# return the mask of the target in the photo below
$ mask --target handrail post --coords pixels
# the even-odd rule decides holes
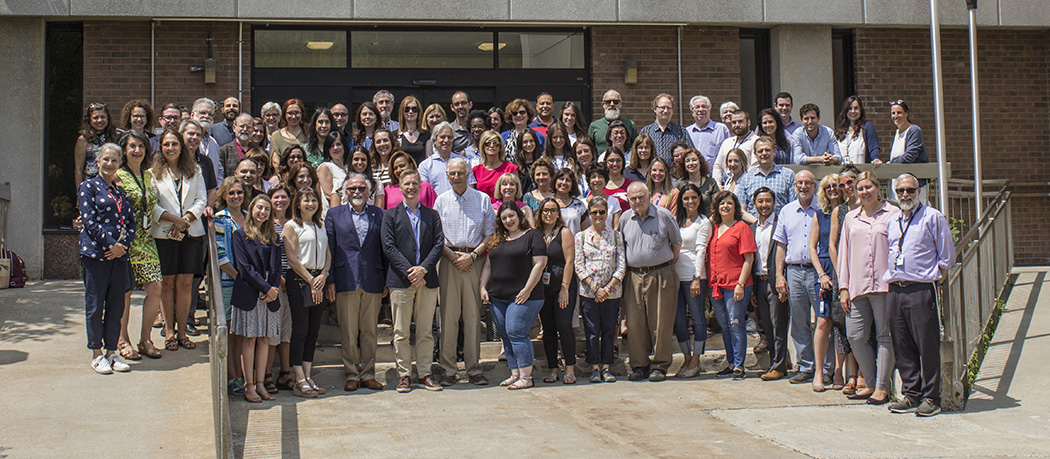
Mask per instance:
[[[208,287],[207,301],[211,320],[209,324],[209,351],[211,375],[211,387],[213,407],[214,439],[217,459],[225,459],[233,457],[232,430],[230,418],[228,393],[226,389],[228,349],[228,326],[221,291],[221,280],[217,257],[216,235],[213,221],[208,221],[207,232],[209,248],[207,281]]]

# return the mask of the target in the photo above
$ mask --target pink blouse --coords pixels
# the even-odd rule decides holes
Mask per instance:
[[[881,280],[888,267],[889,247],[887,232],[887,225],[891,220],[895,207],[884,201],[882,205],[871,218],[864,214],[862,207],[849,211],[844,219],[838,251],[837,270],[840,288],[848,288],[850,297],[854,298],[869,293],[888,292],[888,284]]]

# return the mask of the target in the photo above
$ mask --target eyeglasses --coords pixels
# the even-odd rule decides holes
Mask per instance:
[[[837,186],[841,189],[846,189],[853,186],[854,182],[854,180],[850,179],[843,183],[841,183]]]
[[[559,209],[550,208],[546,208],[546,207],[542,209],[542,213],[547,214],[555,214],[559,212]]]
[[[914,187],[903,187],[901,188],[896,188],[895,191],[897,195],[901,195],[906,194],[913,195],[917,193],[918,192],[918,188]]]
[[[363,191],[367,189],[367,187],[363,186],[348,186],[346,189],[349,191]]]
[[[336,118],[348,118],[350,114],[346,113],[336,112],[332,112],[332,116]]]
[[[599,216],[606,215],[608,211],[604,210],[593,210],[589,212],[591,213],[589,214]]]
[[[419,111],[419,107],[413,106],[408,106],[410,107],[406,107],[404,111],[407,113],[418,113]]]
[[[602,104],[613,105],[617,105],[621,103],[621,99],[609,99],[607,100],[603,100]]]

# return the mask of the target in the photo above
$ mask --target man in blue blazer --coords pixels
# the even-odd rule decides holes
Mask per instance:
[[[432,374],[431,368],[433,361],[433,341],[432,326],[438,295],[439,281],[436,266],[442,254],[444,237],[438,212],[419,203],[420,175],[416,170],[409,169],[401,174],[399,187],[404,199],[402,203],[386,211],[382,224],[382,245],[389,264],[387,278],[394,318],[394,350],[399,379],[396,391],[408,393],[411,389],[411,366],[414,354],[418,383],[428,390],[438,391],[442,389]],[[413,321],[417,324],[415,346],[409,344],[410,328]]]
[[[346,180],[345,190],[350,203],[329,209],[324,224],[333,258],[332,272],[329,278],[328,295],[330,300],[334,299],[340,328],[342,358],[346,379],[344,391],[353,391],[362,386],[374,390],[380,390],[384,387],[375,377],[378,317],[381,297],[385,287],[386,263],[383,253],[381,235],[383,212],[380,208],[366,204],[369,181],[363,174],[353,173]]]

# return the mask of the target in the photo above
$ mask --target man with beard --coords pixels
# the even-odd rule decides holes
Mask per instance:
[[[385,287],[386,266],[381,239],[383,212],[380,208],[366,204],[370,179],[359,173],[351,173],[346,180],[345,192],[349,203],[335,207],[328,211],[324,224],[333,258],[332,275],[328,278],[327,295],[330,301],[335,301],[340,331],[342,358],[345,376],[344,391],[353,391],[362,386],[372,390],[380,390],[384,387],[375,377],[378,320],[380,300]]]
[[[253,125],[251,115],[247,113],[241,113],[235,119],[232,124],[235,136],[234,141],[219,147],[219,158],[223,165],[224,171],[236,171],[238,162],[245,157],[246,153],[252,148],[251,139]]]
[[[225,176],[225,171],[219,156],[219,146],[216,141],[208,132],[212,126],[212,122],[216,107],[215,102],[205,97],[196,100],[193,105],[191,117],[199,122],[203,130],[200,143],[200,153],[208,158],[211,162],[216,180],[221,183]]]
[[[609,146],[606,140],[606,136],[609,126],[612,121],[619,120],[623,122],[627,128],[628,134],[626,145],[630,145],[638,133],[635,123],[631,120],[620,116],[622,104],[622,100],[619,92],[610,89],[603,95],[602,104],[604,111],[604,116],[601,118],[592,122],[588,128],[588,136],[594,141],[598,152],[603,152],[607,150]]]
[[[556,121],[553,115],[554,107],[554,102],[553,97],[548,93],[544,92],[537,96],[536,105],[537,116],[527,126],[546,137],[548,128]]]
[[[220,147],[221,147],[231,142],[235,139],[236,135],[233,125],[236,118],[240,113],[240,104],[237,98],[231,96],[223,100],[222,109],[223,121],[215,124],[209,129],[209,133],[215,140]]]
[[[669,163],[673,165],[674,161],[670,146],[678,142],[684,142],[692,148],[694,146],[690,135],[682,126],[671,121],[674,108],[674,99],[670,94],[661,93],[655,97],[652,103],[652,109],[655,115],[655,122],[644,127],[639,131],[649,136],[654,141],[656,155]]]
[[[455,135],[453,143],[453,152],[461,154],[474,143],[469,129],[470,125],[468,115],[473,105],[465,91],[458,91],[452,95],[450,108],[455,115],[455,119],[451,124]]]
[[[332,121],[334,126],[333,131],[342,132],[348,139],[353,133],[349,121],[349,110],[344,104],[338,103],[331,107]]]
[[[395,133],[399,128],[399,123],[395,120],[391,120],[391,115],[394,105],[394,97],[388,90],[379,90],[373,97],[373,102],[379,111],[379,118],[377,126],[385,128]]]
[[[915,412],[917,416],[928,417],[940,413],[940,373],[941,369],[939,325],[936,284],[954,263],[955,255],[950,229],[944,216],[932,207],[919,202],[919,181],[914,175],[905,173],[896,178],[896,190],[900,209],[891,217],[887,228],[889,247],[888,268],[882,279],[889,284],[886,300],[896,363],[902,382],[901,391],[904,397],[890,406],[889,411],[896,413]]]
[[[711,170],[711,176],[720,181],[725,168],[726,156],[731,149],[738,148],[744,152],[748,159],[748,164],[744,165],[745,171],[755,164],[753,149],[754,143],[757,137],[750,129],[750,122],[749,114],[743,109],[735,111],[731,116],[730,131],[734,136],[724,140],[720,148],[714,164]],[[740,200],[741,204],[750,202],[750,199]]]
[[[814,104],[804,104],[800,110],[804,128],[795,132],[790,139],[793,147],[793,163],[798,164],[810,164],[837,165],[842,161],[838,143],[832,129],[819,124],[820,116],[819,108]]]
[[[263,183],[270,183],[263,180],[259,180],[259,166],[255,161],[250,158],[244,158],[239,160],[235,167],[235,177],[241,181],[247,195],[244,201],[251,202],[257,195],[265,194],[266,190],[259,186]]]

